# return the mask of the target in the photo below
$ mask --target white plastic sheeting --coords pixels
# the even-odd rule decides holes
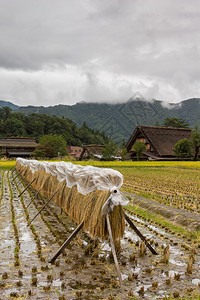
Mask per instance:
[[[65,180],[68,188],[71,188],[76,185],[79,193],[86,195],[93,191],[98,190],[104,191],[108,190],[111,192],[110,196],[104,205],[102,209],[102,213],[107,213],[113,210],[114,206],[119,205],[128,205],[128,200],[121,194],[119,190],[123,183],[123,175],[119,172],[113,169],[101,168],[90,166],[83,166],[70,163],[60,162],[51,162],[32,160],[28,160],[20,158],[17,158],[17,162],[25,167],[29,167],[32,173],[39,171],[44,171],[56,177],[61,182]]]

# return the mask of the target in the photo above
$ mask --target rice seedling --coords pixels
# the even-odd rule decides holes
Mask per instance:
[[[22,282],[20,280],[16,282],[16,284],[19,288],[20,287],[22,286]]]
[[[179,273],[174,273],[174,279],[176,280],[180,280],[181,274]]]
[[[142,286],[138,292],[139,295],[142,296],[144,295],[144,286]]]
[[[160,260],[161,263],[168,264],[169,262],[169,254],[170,256],[169,249],[169,245],[168,245],[164,248],[161,259]]]
[[[141,241],[139,248],[139,256],[142,257],[146,254],[146,247],[144,241]]]
[[[192,274],[193,265],[194,261],[194,254],[191,254],[189,257],[188,264],[187,262],[186,272],[185,272],[187,275]]]
[[[166,279],[165,283],[166,281],[166,285],[170,285],[172,281],[171,275],[168,279]]]
[[[51,287],[51,285],[46,285],[48,286],[43,286],[43,290],[46,292],[50,291]]]
[[[37,286],[37,281],[38,283],[37,278],[38,277],[32,277],[31,284],[33,286]]]
[[[134,295],[133,291],[132,290],[131,288],[130,291],[128,293],[128,297],[133,297]]]
[[[23,277],[23,271],[19,270],[18,273],[18,277]]]
[[[153,289],[157,289],[158,287],[158,281],[154,282],[152,282],[152,287]]]
[[[5,271],[2,275],[2,280],[8,279],[8,273],[6,272]]]

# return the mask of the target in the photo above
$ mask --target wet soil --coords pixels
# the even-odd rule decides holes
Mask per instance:
[[[198,213],[191,212],[181,209],[170,206],[167,206],[163,204],[146,198],[132,193],[124,192],[124,194],[131,197],[131,204],[134,205],[138,205],[146,209],[148,209],[155,213],[159,214],[168,219],[179,225],[185,226],[191,230],[200,230],[200,214]]]
[[[32,223],[32,226],[26,226],[44,204],[46,199],[38,198],[26,209],[36,191],[25,191],[22,197],[18,197],[19,193],[24,190],[24,185],[18,177],[14,183],[12,173],[4,172],[3,177],[3,194],[0,203],[0,299],[105,299],[165,299],[169,296],[180,297],[188,297],[196,293],[200,293],[200,249],[197,244],[194,252],[191,241],[187,241],[182,237],[166,232],[164,228],[160,228],[131,214],[129,216],[137,227],[157,251],[159,255],[153,255],[147,248],[145,253],[141,253],[141,240],[127,225],[124,237],[121,242],[122,248],[121,252],[118,256],[119,266],[122,274],[123,286],[119,287],[117,272],[111,254],[109,241],[95,241],[86,233],[81,230],[77,236],[57,259],[54,264],[47,263],[77,226],[52,201]],[[169,263],[161,263],[163,250],[169,244]],[[185,274],[189,257],[193,253],[194,259],[192,270],[192,274]],[[16,263],[16,247],[19,255],[19,267]],[[20,241],[18,246],[16,235]],[[13,204],[13,212],[11,209]]]

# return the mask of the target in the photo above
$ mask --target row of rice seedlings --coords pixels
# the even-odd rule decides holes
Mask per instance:
[[[51,208],[50,204],[49,206],[44,209],[49,210],[50,210],[50,211],[61,225],[67,230],[69,229],[68,227],[61,219],[55,211],[55,210]],[[31,198],[35,196],[34,195],[32,191],[32,190],[29,189],[28,192]],[[39,199],[39,196],[42,201],[44,205],[45,203],[44,198],[43,196],[39,194],[38,197]]]
[[[192,212],[200,212],[200,208],[199,199],[196,197],[194,197],[187,195],[185,197],[181,196],[177,196],[175,193],[174,195],[165,191],[159,191],[154,189],[152,185],[151,190],[152,191],[150,191],[146,189],[141,186],[140,187],[131,185],[125,183],[123,186],[122,190],[128,192],[134,193],[138,195],[158,202],[164,204],[168,206],[171,206],[182,209]]]
[[[10,204],[12,219],[12,223],[14,231],[15,241],[14,255],[15,262],[14,264],[15,266],[19,266],[20,265],[19,254],[20,248],[19,235],[17,227],[15,220],[15,212],[13,202],[13,193],[11,185],[9,178],[9,172],[7,172],[7,177],[8,183],[10,194]]]
[[[0,201],[0,205],[3,197],[4,180],[4,175],[5,171],[4,170],[1,174],[1,188]]]
[[[60,247],[62,245],[62,241],[60,239],[59,234],[55,231],[57,230],[53,230],[53,226],[51,224],[48,220],[44,215],[42,211],[40,214],[40,216],[41,218],[48,228],[49,230],[56,240],[56,241]],[[41,209],[38,205],[34,199],[33,203],[35,207],[38,211]]]
[[[153,214],[150,212],[137,206],[129,206],[125,208],[130,212],[134,213],[138,217],[163,228],[164,229],[169,233],[179,235],[177,236],[187,239],[190,243],[192,240],[196,243],[198,243],[199,240],[200,242],[200,233],[196,231],[194,232],[193,232],[182,227],[172,223],[168,221],[163,217],[155,214]]]
[[[123,172],[124,178],[124,182],[123,189],[127,191],[127,189],[139,195],[148,197],[152,199],[166,204],[171,205],[173,200],[177,207],[181,205],[185,202],[186,203],[185,208],[191,211],[195,211],[199,209],[199,205],[198,201],[199,199],[198,184],[198,175],[195,169],[191,175],[187,170],[180,176],[179,170],[171,171],[163,169],[159,170],[159,171],[152,168],[141,170],[133,168],[132,170],[125,168],[121,168],[119,171]],[[189,183],[185,185],[185,176],[188,175],[190,179]],[[180,203],[176,205],[176,201]]]
[[[31,231],[33,235],[33,237],[36,243],[37,250],[37,254],[40,260],[40,261],[44,262],[45,260],[45,259],[42,254],[42,249],[40,239],[38,233],[37,233],[33,224],[31,224],[30,227]],[[26,218],[28,225],[30,221],[30,217],[27,209],[23,199],[23,195],[20,196],[20,201],[22,205]],[[20,189],[18,184],[15,178],[14,182],[19,193],[19,194],[21,193],[21,189]],[[14,177],[13,174],[12,177]]]

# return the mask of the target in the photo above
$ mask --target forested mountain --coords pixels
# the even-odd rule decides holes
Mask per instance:
[[[4,107],[8,107],[12,109],[12,110],[16,110],[21,107],[17,105],[16,105],[11,102],[2,100],[0,100],[0,108]]]
[[[67,145],[74,145],[81,146],[84,144],[104,144],[108,142],[108,138],[102,133],[98,130],[91,129],[84,123],[79,129],[74,122],[64,117],[60,118],[55,116],[44,114],[40,114],[32,113],[28,115],[24,115],[23,113],[16,111],[11,113],[11,109],[7,107],[2,107],[4,108],[0,108],[0,138],[11,137],[36,137],[37,141],[42,136],[48,134],[53,134],[62,135],[66,141]]]
[[[193,129],[197,124],[200,128],[200,98],[195,98],[183,101],[177,104],[166,104],[166,102],[156,100],[146,101],[142,98],[130,98],[126,103],[120,104],[109,104],[101,103],[103,104],[91,103],[78,103],[72,106],[66,105],[58,105],[47,107],[40,106],[40,107],[31,106],[21,107],[17,107],[16,110],[25,113],[23,114],[38,113],[54,115],[71,119],[80,127],[85,121],[88,127],[102,131],[116,142],[127,141],[130,136],[137,125],[150,125],[159,124],[161,125],[166,117],[175,117],[184,119]],[[1,107],[1,100],[0,105]]]

